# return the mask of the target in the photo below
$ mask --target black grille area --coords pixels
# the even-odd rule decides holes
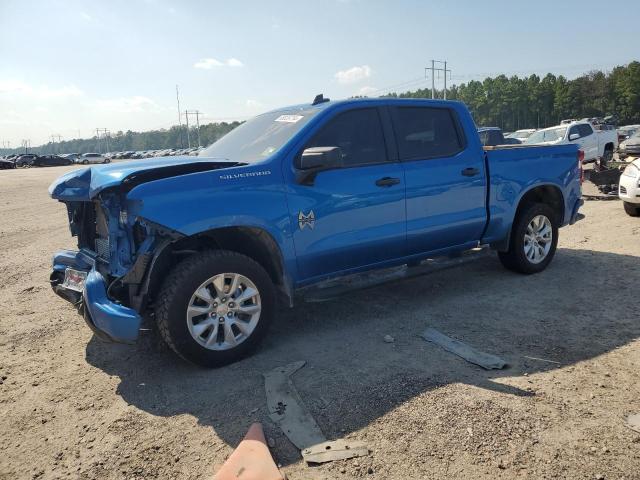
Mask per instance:
[[[627,191],[625,187],[620,185],[619,188],[619,193],[627,195]]]
[[[96,214],[93,203],[84,202],[75,210],[72,221],[78,228],[78,247],[93,249],[96,235]]]
[[[95,250],[99,258],[108,261],[110,257],[110,247],[109,236],[108,221],[102,208],[99,202],[95,201],[93,204],[95,215],[95,236],[94,240]]]

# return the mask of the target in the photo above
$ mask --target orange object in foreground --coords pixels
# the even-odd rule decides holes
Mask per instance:
[[[253,423],[245,437],[220,469],[214,476],[213,480],[284,480],[284,478],[278,469],[272,458],[265,439],[261,423]]]

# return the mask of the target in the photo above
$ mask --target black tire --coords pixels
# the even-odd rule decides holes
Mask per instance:
[[[603,153],[603,156],[601,157],[600,164],[601,168],[606,169],[608,165],[613,159],[613,149],[611,148],[606,148]]]
[[[86,159],[82,161],[82,164],[87,165],[88,163],[88,159],[87,161]]]
[[[104,163],[106,164],[110,163],[110,159],[105,159]]]
[[[624,204],[624,209],[625,211],[629,216],[636,217],[640,216],[640,206],[638,205],[627,202],[623,202]]]
[[[174,268],[163,283],[156,302],[155,313],[157,323],[161,336],[171,349],[184,359],[201,366],[210,368],[222,366],[236,361],[246,356],[256,348],[267,332],[274,315],[276,293],[272,280],[262,266],[250,258],[235,252],[223,250],[210,250],[189,257]],[[186,318],[186,313],[191,297],[199,286],[208,279],[218,274],[230,272],[241,274],[252,281],[258,290],[262,307],[257,325],[250,335],[235,347],[227,350],[210,350],[199,344],[190,333]]]
[[[557,247],[558,237],[558,222],[557,215],[551,207],[545,204],[539,203],[535,203],[524,207],[517,215],[513,223],[510,240],[509,250],[505,252],[498,252],[499,258],[502,264],[508,269],[519,273],[528,274],[538,273],[544,270],[552,260]],[[539,263],[534,263],[529,260],[524,252],[525,233],[528,225],[537,215],[543,215],[549,219],[552,230],[552,237],[550,250],[545,258]]]

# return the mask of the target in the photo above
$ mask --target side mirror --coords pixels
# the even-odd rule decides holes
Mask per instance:
[[[576,140],[580,138],[580,135],[578,133],[574,133],[569,136],[569,140],[572,141]]]
[[[297,184],[312,185],[316,175],[320,171],[343,167],[342,154],[340,147],[331,146],[329,147],[313,147],[305,149],[302,153],[299,160],[296,175]]]

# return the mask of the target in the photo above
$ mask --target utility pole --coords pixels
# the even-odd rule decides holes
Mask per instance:
[[[190,111],[189,110],[185,110],[185,116],[187,119],[187,127],[188,123],[189,115],[195,115],[196,119],[197,132],[198,146],[199,148],[201,145],[200,139],[199,122],[199,116],[203,113],[198,110],[194,110]],[[189,135],[188,133],[188,137],[189,139]]]
[[[446,101],[447,95],[447,74],[451,75],[451,70],[447,68],[447,61],[431,60],[431,68],[425,67],[425,78],[426,78],[428,70],[431,70],[432,90],[431,94],[431,98],[435,100],[435,76],[436,72],[441,73],[439,72],[444,72],[444,89],[443,96]],[[436,69],[436,64],[443,65],[443,67],[437,67]]]
[[[96,128],[97,146],[98,152],[96,153],[103,153],[101,150],[101,145],[100,138],[101,140],[101,135],[102,133],[102,138],[104,138],[106,145],[106,149],[105,153],[108,153],[109,149],[109,141],[110,131],[106,128]]]
[[[181,112],[180,107],[179,94],[178,85],[176,85],[176,95],[178,111],[179,127],[180,143],[180,147],[183,148],[184,146],[183,138],[183,134],[181,120]]]
[[[58,141],[59,144],[61,141],[62,136],[58,134],[54,134],[50,136],[52,144],[52,152],[50,152],[56,154],[56,147],[55,148],[56,141],[56,137]],[[61,153],[59,152],[57,152],[57,153]]]
[[[25,149],[25,154],[28,153],[28,150],[31,146],[31,140],[29,139],[26,139],[22,140],[22,145]]]
[[[188,111],[186,109],[185,111],[186,122],[187,138],[188,144],[188,148],[191,148],[190,140],[189,123]]]

